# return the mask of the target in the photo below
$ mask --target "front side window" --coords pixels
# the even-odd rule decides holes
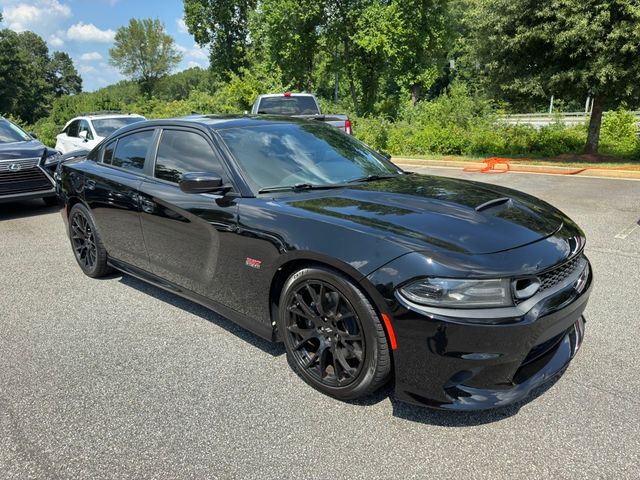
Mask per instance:
[[[0,143],[11,143],[27,141],[31,140],[30,136],[16,125],[4,119],[0,119]]]
[[[178,183],[182,174],[188,172],[202,172],[215,173],[222,176],[222,166],[218,158],[207,141],[201,135],[191,132],[175,130],[164,130],[159,143],[155,167],[155,177],[170,182]]]
[[[84,120],[81,120],[79,126],[79,133],[84,132],[82,131],[86,132],[86,136],[87,140],[92,140],[93,138],[90,127],[88,121]]]
[[[343,183],[374,175],[395,175],[400,172],[392,163],[354,138],[328,126],[316,124],[271,124],[258,127],[221,129],[217,130],[241,167],[253,188],[257,190],[274,186],[289,186],[301,183],[317,185],[327,185]]]
[[[139,171],[143,170],[147,151],[152,139],[154,132],[153,130],[147,130],[119,138],[113,156],[111,163],[114,166],[130,170]]]

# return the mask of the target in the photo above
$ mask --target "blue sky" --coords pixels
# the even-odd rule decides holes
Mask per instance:
[[[186,30],[183,20],[183,2],[178,0],[5,0],[0,0],[0,10],[4,18],[0,27],[18,31],[31,30],[43,37],[47,43],[51,52],[57,50],[67,52],[72,58],[83,79],[83,89],[88,92],[116,82],[123,78],[115,69],[108,64],[108,50],[112,47],[114,34],[119,27],[127,24],[130,18],[158,18],[164,23],[167,31],[175,40],[179,50],[183,51],[183,60],[176,71],[195,66],[208,67],[208,51],[195,45],[194,39]]]

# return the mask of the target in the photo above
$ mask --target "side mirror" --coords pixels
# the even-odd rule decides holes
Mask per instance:
[[[36,133],[34,132],[29,132],[29,134],[32,138],[37,139],[38,139],[38,137]]]
[[[182,191],[186,193],[203,193],[224,192],[230,189],[230,186],[224,185],[221,177],[213,173],[201,172],[189,172],[182,175],[179,182],[179,186]]]

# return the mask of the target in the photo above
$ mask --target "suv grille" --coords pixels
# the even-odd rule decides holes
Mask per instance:
[[[53,186],[51,181],[37,165],[38,159],[23,159],[0,163],[0,196],[11,195],[48,190],[52,190]],[[13,164],[21,164],[21,169],[17,171],[12,171],[8,168]]]
[[[573,259],[538,276],[540,280],[541,284],[539,292],[543,291],[556,285],[572,274],[581,263],[582,255],[576,255]]]

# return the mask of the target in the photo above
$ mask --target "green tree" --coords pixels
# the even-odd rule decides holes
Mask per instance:
[[[310,90],[313,84],[314,60],[316,56],[320,34],[319,28],[324,22],[324,6],[322,1],[314,0],[262,0],[258,14],[264,29],[257,36],[253,30],[251,35],[256,37],[256,41],[264,40],[272,62],[279,66],[286,81],[292,88]]]
[[[54,89],[55,96],[77,94],[82,91],[82,80],[77,71],[70,56],[66,52],[54,52],[50,61],[49,68],[50,79]]]
[[[246,57],[249,43],[248,36],[248,23],[250,14],[256,6],[256,0],[184,0],[184,20],[190,32],[201,47],[210,47],[210,70],[220,78],[227,81],[230,73],[238,74],[241,68],[247,65]]]
[[[623,102],[637,102],[640,97],[640,27],[640,3],[636,0],[470,0],[468,22],[476,54],[492,92],[496,95],[513,101],[524,97],[546,99],[553,96],[582,101],[589,94],[594,100],[585,149],[585,153],[597,153],[603,109],[613,107]]]
[[[154,91],[158,80],[175,68],[182,59],[182,54],[176,49],[173,38],[165,32],[164,24],[159,19],[130,19],[128,26],[120,27],[116,33],[114,47],[109,50],[111,65],[119,69],[122,74],[138,82],[143,92],[150,97]]]

